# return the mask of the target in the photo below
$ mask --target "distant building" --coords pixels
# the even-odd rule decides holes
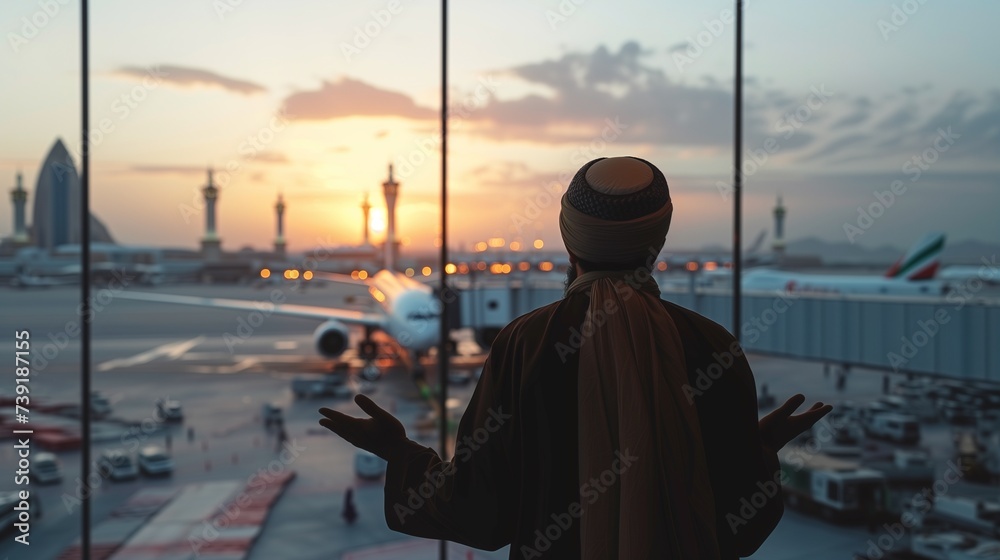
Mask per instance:
[[[286,207],[281,194],[279,194],[277,202],[275,206],[277,230],[274,246],[274,253],[276,258],[284,259],[286,255],[286,241],[284,235],[284,214]]]
[[[212,170],[209,168],[208,173],[207,184],[202,188],[205,204],[205,212],[206,220],[204,237],[201,242],[202,254],[203,258],[207,261],[218,261],[221,257],[221,241],[218,235],[216,227],[216,203],[219,193],[218,189],[214,184]]]
[[[79,219],[81,212],[80,180],[74,163],[62,140],[57,140],[44,160],[36,182],[32,220],[30,230],[31,244],[51,252],[56,246],[81,243],[82,230]],[[105,225],[92,214],[89,214],[91,242],[113,244],[114,240]]]
[[[784,222],[786,213],[786,209],[783,205],[781,196],[778,195],[775,207],[773,211],[774,221],[774,239],[772,247],[776,257],[780,261],[784,257],[786,246],[784,236]]]

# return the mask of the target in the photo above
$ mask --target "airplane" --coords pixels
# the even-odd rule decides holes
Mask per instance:
[[[936,276],[941,279],[956,282],[972,282],[978,280],[986,284],[993,285],[1000,285],[1000,269],[991,264],[983,265],[954,265],[943,268]]]
[[[411,355],[414,375],[423,372],[418,358],[438,344],[440,339],[441,304],[431,287],[398,272],[382,270],[365,280],[355,280],[348,276],[332,273],[314,272],[314,279],[367,286],[370,295],[379,305],[378,313],[328,307],[222,298],[215,298],[126,291],[116,294],[118,298],[142,301],[257,312],[267,309],[269,314],[318,320],[323,322],[314,331],[313,339],[316,351],[325,358],[337,358],[348,349],[350,338],[350,326],[364,327],[365,336],[359,347],[359,354],[367,363],[362,375],[370,380],[377,379],[381,374],[371,365],[375,357],[374,345],[371,340],[372,332],[379,331],[386,333]]]
[[[768,268],[756,268],[748,271],[743,275],[742,289],[747,292],[760,291],[772,292],[776,290],[793,292],[841,294],[898,295],[944,295],[949,285],[935,277],[940,264],[940,258],[945,242],[944,233],[929,233],[908,250],[906,254],[890,267],[883,276],[865,275],[829,275],[786,272]]]
[[[78,264],[42,263],[48,266],[34,266],[30,268],[25,264],[19,264],[15,275],[10,282],[11,286],[19,288],[43,288],[78,284],[80,283],[82,267]]]

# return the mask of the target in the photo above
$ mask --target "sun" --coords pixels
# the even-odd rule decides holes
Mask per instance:
[[[369,226],[372,232],[377,233],[385,232],[387,226],[386,221],[386,214],[384,209],[373,208],[370,212],[370,219]]]

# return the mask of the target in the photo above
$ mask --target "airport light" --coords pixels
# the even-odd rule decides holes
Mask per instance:
[[[302,273],[302,278],[307,281],[312,279],[314,275],[312,271],[307,270]]]
[[[413,277],[414,273],[414,269],[411,267],[407,267],[404,272],[407,277]]]
[[[263,268],[260,272],[260,277],[264,279],[266,279],[270,277],[271,273],[269,269],[267,268]]]
[[[476,263],[476,268],[481,271],[485,271],[487,267],[486,263],[483,261],[479,261],[481,262]]]
[[[544,246],[544,241],[540,239],[536,239],[533,244],[534,248],[537,249],[542,249]]]
[[[508,263],[504,263],[502,266],[502,270],[504,274],[509,274],[512,270],[512,266]]]
[[[430,275],[432,271],[431,267],[427,266],[424,266],[421,270],[422,275],[426,277]]]
[[[459,273],[464,275],[469,273],[470,269],[469,265],[465,263],[460,263],[458,267],[458,271]]]
[[[509,246],[512,251],[519,251],[521,248],[521,243],[517,241],[512,241]]]
[[[664,261],[662,261],[657,264],[657,269],[660,271],[666,271],[668,267],[667,263]]]
[[[523,261],[519,263],[518,268],[520,271],[526,271],[530,270],[530,263],[526,261]]]
[[[352,270],[351,274],[351,278],[355,280],[357,280],[359,279],[359,275],[357,270]]]
[[[717,263],[714,261],[708,261],[710,262],[706,262],[704,266],[704,270],[709,271],[713,271],[717,269],[718,267]]]
[[[364,280],[368,278],[368,274],[367,271],[362,269],[358,271],[358,277],[360,280]]]
[[[689,261],[686,265],[686,270],[693,272],[697,271],[699,267],[699,264],[695,261]]]
[[[489,247],[494,248],[500,248],[504,247],[506,242],[503,238],[495,237],[488,240]]]
[[[553,263],[549,261],[542,261],[538,266],[540,271],[547,272],[552,271],[554,267]]]
[[[445,266],[445,270],[447,274],[455,274],[458,268],[454,263],[449,263]]]
[[[482,252],[486,250],[487,248],[487,243],[482,241],[481,241],[477,243],[476,242],[475,249],[477,252]]]

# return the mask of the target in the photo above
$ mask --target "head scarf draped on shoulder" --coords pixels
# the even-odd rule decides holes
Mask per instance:
[[[718,558],[714,501],[706,464],[696,408],[682,389],[688,382],[683,347],[676,325],[659,301],[659,290],[649,271],[665,241],[672,210],[665,177],[655,166],[639,158],[618,157],[593,160],[579,170],[563,197],[559,223],[565,246],[577,258],[604,265],[610,270],[589,271],[577,277],[567,290],[567,298],[581,292],[590,294],[590,304],[583,327],[578,376],[579,472],[581,487],[581,550],[583,560],[694,559],[709,560]],[[645,262],[649,265],[628,270],[627,266]],[[604,491],[592,492],[599,485]]]

